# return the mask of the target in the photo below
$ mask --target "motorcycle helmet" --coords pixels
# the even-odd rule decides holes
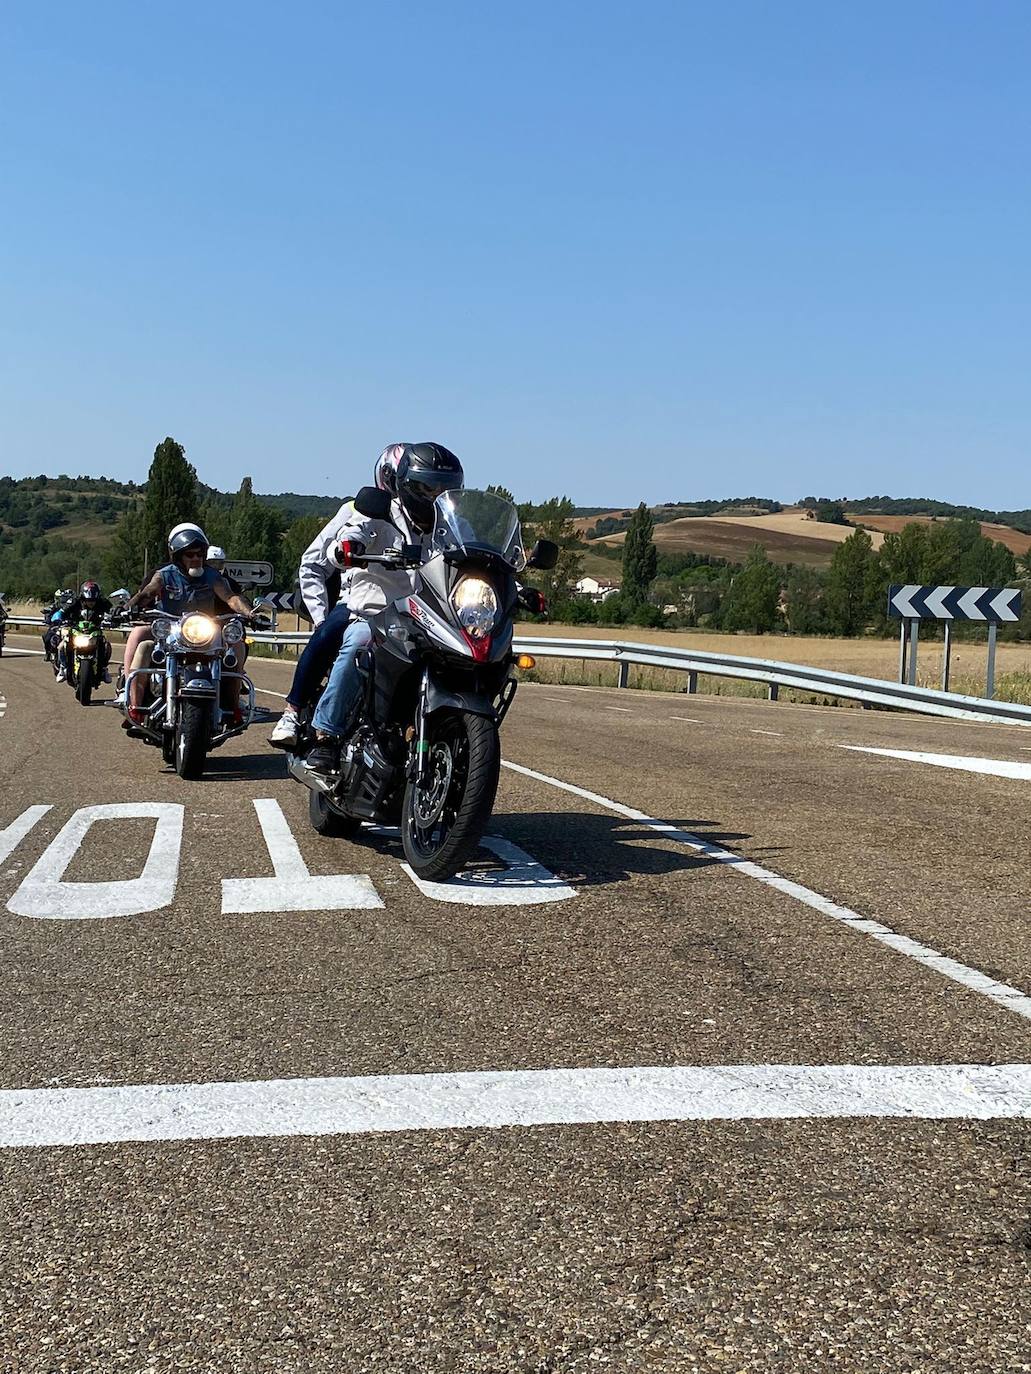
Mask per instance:
[[[405,444],[396,471],[397,497],[405,513],[420,530],[428,531],[433,522],[433,502],[445,491],[461,489],[464,484],[464,472],[460,461],[454,453],[437,443]]]
[[[176,526],[170,532],[168,538],[168,546],[172,561],[182,568],[181,557],[189,550],[199,550],[202,555],[201,561],[187,569],[190,578],[201,578],[204,574],[204,564],[203,559],[208,547],[207,537],[199,526],[190,521]]]
[[[392,497],[396,497],[397,493],[396,477],[398,464],[404,453],[406,445],[396,444],[386,447],[378,458],[375,466],[374,475],[375,484],[378,489],[388,492]]]
[[[225,551],[222,547],[213,545],[208,547],[205,560],[207,564],[215,566],[218,571],[224,572],[226,560],[226,555]]]
[[[101,594],[101,589],[98,583],[92,580],[88,580],[82,584],[80,591],[80,596],[83,601],[88,603],[98,600]]]

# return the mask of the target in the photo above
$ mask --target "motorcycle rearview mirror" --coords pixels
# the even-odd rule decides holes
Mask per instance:
[[[547,571],[556,567],[560,551],[558,545],[552,541],[545,539],[538,539],[532,549],[526,563],[528,569]]]
[[[131,598],[132,593],[126,588],[121,588],[114,591],[110,594],[109,599],[114,606],[119,607]]]
[[[391,499],[388,493],[377,488],[368,486],[360,489],[353,502],[355,508],[360,514],[369,518],[387,521],[391,521]]]

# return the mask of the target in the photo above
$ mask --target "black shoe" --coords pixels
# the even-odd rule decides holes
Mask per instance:
[[[314,770],[320,772],[334,772],[339,770],[339,743],[333,740],[325,740],[317,743],[308,754],[305,759],[306,764]]]

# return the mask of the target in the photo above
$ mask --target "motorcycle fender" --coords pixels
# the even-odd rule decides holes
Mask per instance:
[[[213,698],[217,691],[217,684],[209,679],[194,677],[187,680],[180,686],[178,694],[180,698],[186,697],[195,698]]]
[[[465,713],[496,719],[496,713],[492,700],[485,695],[473,692],[450,692],[441,688],[431,678],[428,684],[426,714],[429,715],[442,709],[456,709]]]

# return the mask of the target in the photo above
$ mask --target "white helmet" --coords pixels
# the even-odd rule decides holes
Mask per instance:
[[[224,549],[218,546],[212,545],[208,547],[206,555],[206,562],[210,563],[215,562],[219,562],[223,564],[226,562],[226,554]]]

